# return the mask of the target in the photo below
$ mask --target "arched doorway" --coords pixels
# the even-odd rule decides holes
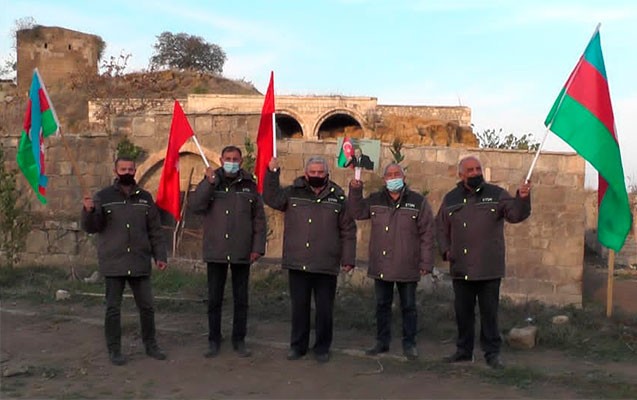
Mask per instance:
[[[303,139],[303,129],[301,125],[296,118],[290,115],[281,113],[276,113],[276,126],[277,130],[276,135],[277,139]]]
[[[358,120],[351,115],[343,111],[335,111],[325,117],[322,122],[318,125],[317,134],[318,139],[325,140],[335,139],[344,136],[358,138],[362,138],[364,135],[364,131],[362,126]]]

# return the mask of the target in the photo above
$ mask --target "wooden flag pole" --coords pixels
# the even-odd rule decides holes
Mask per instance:
[[[62,131],[60,126],[58,131],[61,139],[66,151],[67,155],[71,162],[73,171],[79,182],[82,192],[83,197],[90,197],[90,193],[86,184],[82,176],[77,163]]]
[[[607,288],[606,313],[607,318],[612,316],[613,302],[613,292],[614,274],[614,270],[615,254],[614,250],[610,249],[608,257],[608,265]]]

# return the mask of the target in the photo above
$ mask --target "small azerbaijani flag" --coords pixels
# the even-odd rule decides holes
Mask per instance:
[[[43,139],[58,132],[59,124],[57,117],[39,72],[35,68],[30,91],[20,141],[17,152],[17,164],[42,204],[46,204],[46,196],[47,178],[45,174],[45,161],[43,143]]]
[[[351,159],[354,154],[354,150],[351,138],[347,137],[344,137],[342,143],[339,153],[337,161],[337,166],[342,168],[346,167],[346,166]]]

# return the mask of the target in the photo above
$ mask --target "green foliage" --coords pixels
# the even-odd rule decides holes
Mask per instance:
[[[523,134],[522,136],[518,137],[513,134],[510,134],[503,136],[501,128],[496,133],[496,129],[487,129],[482,132],[475,134],[478,140],[481,148],[507,149],[522,150],[529,150],[534,151],[538,149],[540,144],[539,142],[535,141],[532,134]]]
[[[5,263],[11,268],[19,262],[20,254],[25,248],[27,235],[30,229],[31,222],[27,206],[20,199],[20,193],[16,186],[16,170],[7,170],[4,148],[0,144],[0,250],[3,256]]]
[[[118,144],[116,150],[117,158],[121,157],[130,158],[133,160],[138,161],[146,154],[143,148],[140,147],[131,142],[126,136]]]
[[[392,143],[390,150],[395,163],[400,164],[404,159],[404,155],[400,152],[402,151],[403,143],[399,138],[395,138]]]
[[[155,52],[151,58],[150,63],[152,68],[175,68],[181,70],[190,70],[220,74],[222,73],[224,64],[226,60],[226,55],[222,48],[216,44],[206,42],[202,37],[181,33],[175,34],[166,31],[157,36],[157,42],[153,45]]]
[[[247,135],[244,142],[245,152],[243,159],[243,169],[253,174],[256,162],[255,153],[256,148],[254,143]]]

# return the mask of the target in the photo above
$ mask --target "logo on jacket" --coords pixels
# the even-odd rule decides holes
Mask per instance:
[[[493,198],[489,197],[485,197],[480,200],[483,202],[492,202],[494,201]]]
[[[249,188],[243,188],[242,191],[245,192],[251,192],[251,189]]]
[[[148,204],[148,201],[144,199],[139,199],[139,203],[146,204]]]
[[[405,203],[405,207],[414,208],[415,208],[415,204],[411,203]]]
[[[329,201],[327,202],[331,202],[338,203],[338,200],[335,198],[330,197],[326,199]]]

